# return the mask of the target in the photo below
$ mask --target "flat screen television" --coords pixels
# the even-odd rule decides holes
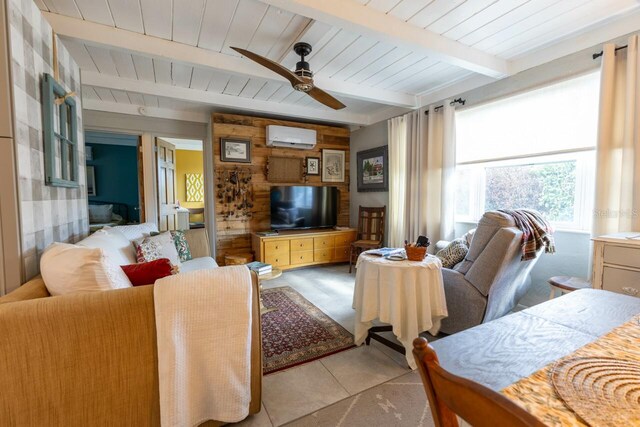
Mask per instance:
[[[273,186],[270,194],[271,212],[271,226],[272,230],[293,229],[325,228],[337,226],[338,199],[338,189],[334,187],[306,186]]]

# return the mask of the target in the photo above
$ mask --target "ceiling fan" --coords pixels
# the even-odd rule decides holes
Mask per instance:
[[[329,94],[314,85],[313,78],[313,73],[310,69],[309,63],[305,61],[305,57],[311,53],[312,49],[310,44],[303,42],[297,42],[293,48],[294,52],[300,56],[301,60],[297,62],[295,71],[291,71],[279,64],[269,59],[244,49],[232,47],[235,51],[265,67],[287,79],[291,84],[294,89],[305,93],[314,99],[331,108],[338,110],[346,107],[345,105]]]

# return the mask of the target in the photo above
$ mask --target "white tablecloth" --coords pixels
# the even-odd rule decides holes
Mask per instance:
[[[356,311],[355,328],[355,344],[360,345],[366,340],[368,329],[372,327],[374,318],[392,325],[394,334],[406,349],[406,359],[412,370],[417,368],[412,354],[413,340],[424,330],[436,336],[440,328],[441,319],[448,316],[441,270],[442,266],[439,259],[430,255],[422,261],[393,261],[365,253],[359,256],[356,266],[357,270],[353,302],[353,307]]]

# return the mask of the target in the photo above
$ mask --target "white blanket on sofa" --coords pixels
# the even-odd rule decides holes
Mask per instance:
[[[162,427],[175,426],[196,426],[208,419],[234,423],[243,419],[248,415],[250,401],[251,333],[252,284],[249,270],[242,265],[183,273],[158,280],[154,286],[154,299],[157,335],[161,423]]]

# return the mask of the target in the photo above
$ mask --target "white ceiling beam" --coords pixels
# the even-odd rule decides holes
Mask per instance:
[[[262,2],[290,12],[304,16],[360,35],[411,49],[418,53],[485,75],[495,78],[502,78],[510,75],[509,65],[507,61],[440,35],[405,22],[391,15],[386,14],[352,0],[259,0]]]
[[[208,50],[201,48],[99,24],[79,19],[47,12],[42,12],[56,33],[62,36],[80,40],[90,45],[106,46],[129,52],[188,64],[203,67],[207,67],[235,74],[241,74],[247,77],[264,79],[282,82],[287,82],[284,78],[247,59]],[[352,98],[389,105],[413,108],[417,106],[417,97],[409,94],[364,86],[352,83],[336,81],[329,78],[318,77],[314,80],[319,87],[338,96],[342,95]]]
[[[85,70],[82,74],[82,83],[86,85],[166,97],[218,107],[223,107],[293,117],[337,123],[365,125],[369,124],[368,116],[363,114],[351,113],[347,111],[337,111],[304,107],[292,104],[278,103],[204,91],[196,90],[144,81],[127,79]]]
[[[86,110],[90,110],[117,113],[140,116],[195,122],[202,123],[208,123],[210,118],[210,114],[199,112],[184,111],[154,107],[141,106],[137,105],[119,103],[89,99],[84,99],[82,103],[82,108]]]

